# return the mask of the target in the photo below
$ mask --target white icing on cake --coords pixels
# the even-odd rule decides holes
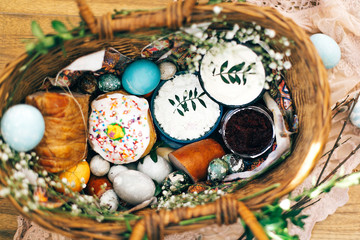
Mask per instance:
[[[149,106],[147,100],[133,96],[125,95],[118,93],[113,93],[115,94],[101,95],[91,103],[91,111],[89,119],[89,141],[92,148],[105,159],[115,164],[124,164],[136,161],[140,158],[145,151],[150,141],[150,127],[148,121],[148,112]]]

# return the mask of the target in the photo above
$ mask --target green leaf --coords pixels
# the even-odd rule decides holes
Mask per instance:
[[[228,72],[231,73],[237,71],[235,72],[240,71],[241,71],[245,65],[245,62],[243,62],[239,64],[234,66],[231,68],[230,69]]]
[[[194,101],[192,99],[191,101],[193,110],[195,111],[196,109],[196,105]]]
[[[245,71],[246,72],[250,72],[248,71],[252,70],[253,66],[257,63],[252,63],[248,65]]]
[[[159,195],[161,192],[162,191],[161,188],[160,184],[155,181],[154,179],[153,181],[155,185],[155,191],[154,195],[155,197]]]
[[[40,39],[43,39],[45,36],[40,26],[36,21],[32,21],[31,25],[31,29],[34,36]]]
[[[181,110],[177,109],[177,112],[182,116],[184,116],[184,114]]]
[[[152,160],[152,161],[156,163],[158,160],[157,153],[156,155],[156,150],[154,151],[150,151],[150,157]]]
[[[36,45],[34,42],[30,42],[26,44],[25,48],[27,53],[30,53],[35,49]]]
[[[53,36],[48,36],[46,37],[42,40],[42,41],[44,45],[44,47],[49,48],[53,47],[54,45],[55,47],[55,37]]]
[[[221,73],[227,68],[228,64],[228,60],[226,61],[221,65],[220,70]]]
[[[184,111],[185,112],[189,111],[188,106],[187,108],[187,103],[185,102],[181,104],[182,107]]]
[[[191,98],[193,94],[192,90],[190,90],[189,93],[189,98]]]
[[[175,99],[180,103],[180,99],[179,96],[175,95]]]
[[[207,107],[205,103],[202,99],[198,98],[199,101],[206,109]]]
[[[245,85],[247,81],[246,74],[244,74],[243,77],[243,85]]]
[[[69,32],[65,25],[61,21],[55,20],[54,19],[51,23],[54,30],[58,32],[59,33],[67,33]]]
[[[215,75],[216,68],[214,68],[212,72],[213,76]]]
[[[62,33],[58,35],[60,37],[64,40],[70,40],[74,38],[72,34],[70,33]]]
[[[235,83],[236,81],[235,77],[234,77],[229,74],[230,75],[228,75],[231,82],[231,83]]]
[[[205,92],[202,92],[199,96],[198,98],[203,97],[201,96],[205,95]]]
[[[221,78],[225,83],[230,84],[230,82],[221,74],[220,73]]]
[[[196,98],[198,93],[197,90],[197,88],[195,88],[194,93],[194,98]]]
[[[174,107],[175,103],[172,99],[168,99],[172,106],[173,105]]]
[[[238,84],[241,84],[241,80],[239,76],[237,75],[235,75],[235,79]]]

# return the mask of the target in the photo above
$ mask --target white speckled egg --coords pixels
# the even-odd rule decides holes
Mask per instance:
[[[157,156],[157,161],[155,162],[151,159],[150,155],[147,155],[144,159],[142,163],[140,162],[138,163],[138,167],[137,167],[139,171],[147,175],[154,180],[159,183],[160,183],[172,172],[172,168],[169,162],[165,160],[165,159],[158,155]]]
[[[96,155],[91,159],[90,164],[90,169],[92,174],[96,176],[103,176],[109,172],[110,166],[110,162],[109,162],[101,157],[100,155]]]
[[[175,74],[177,70],[176,65],[170,62],[163,62],[159,64],[160,74],[160,79],[163,80],[167,80],[173,77]]]
[[[113,212],[117,210],[119,203],[118,198],[114,190],[111,189],[107,191],[100,197],[100,206],[103,207],[104,207],[111,212]]]
[[[350,116],[350,120],[352,124],[359,128],[360,128],[360,102],[357,102]]]
[[[111,167],[108,173],[108,179],[112,182],[114,182],[115,177],[121,172],[126,171],[129,169],[123,165],[115,165]]]
[[[311,36],[310,39],[314,45],[318,52],[321,58],[326,69],[328,69],[332,68],[336,66],[340,60],[341,56],[341,51],[339,46],[334,39],[327,35],[319,33],[318,33]]]
[[[116,176],[114,180],[113,186],[116,193],[120,198],[128,203],[135,205],[139,204],[151,198],[155,193],[155,185],[152,179],[143,173],[133,170],[129,170],[122,173]]]

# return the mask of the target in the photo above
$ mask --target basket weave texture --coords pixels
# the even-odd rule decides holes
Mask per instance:
[[[254,193],[275,183],[280,183],[280,187],[244,202],[250,209],[255,210],[268,203],[290,192],[306,178],[320,157],[330,129],[330,109],[329,102],[330,94],[326,71],[307,34],[291,20],[280,15],[276,10],[269,8],[261,8],[243,3],[224,3],[219,5],[228,22],[241,24],[242,21],[255,22],[264,27],[273,29],[279,34],[295,42],[290,59],[293,67],[287,73],[285,79],[295,105],[299,120],[299,132],[295,142],[292,154],[281,164],[260,177],[252,181],[236,192],[220,199],[215,202],[193,208],[183,208],[171,211],[158,211],[147,209],[136,213],[145,216],[138,222],[129,222],[134,227],[132,239],[141,239],[146,231],[148,239],[159,239],[168,234],[200,228],[213,223],[224,224],[230,224],[236,222],[239,215],[256,233],[259,226],[255,218],[242,202],[236,200]],[[195,0],[179,1],[171,3],[168,8],[159,11],[145,12],[138,12],[125,16],[112,18],[110,13],[96,19],[84,0],[77,0],[82,18],[87,22],[90,32],[98,34],[99,38],[89,37],[65,42],[66,57],[64,57],[61,49],[57,48],[37,58],[24,74],[18,70],[31,59],[26,53],[14,61],[8,64],[0,76],[0,105],[3,110],[12,92],[12,104],[21,103],[26,96],[35,92],[41,87],[44,76],[54,76],[61,69],[68,65],[77,58],[111,46],[123,54],[133,58],[139,56],[142,48],[150,42],[130,37],[137,34],[151,35],[158,31],[156,28],[165,26],[174,30],[184,24],[207,22],[213,18],[213,5],[195,5]],[[119,239],[119,234],[127,230],[126,225],[118,222],[109,222],[99,223],[94,220],[77,217],[70,218],[60,213],[52,213],[38,210],[30,213],[23,212],[21,205],[10,197],[11,201],[20,213],[46,229],[74,238]],[[187,226],[176,225],[182,220],[211,214],[216,214],[216,219],[203,221]],[[8,173],[2,170],[0,177],[1,182],[6,185],[5,178]],[[127,32],[132,32],[121,37],[115,37],[114,32]],[[266,239],[261,230],[256,236],[260,239]]]

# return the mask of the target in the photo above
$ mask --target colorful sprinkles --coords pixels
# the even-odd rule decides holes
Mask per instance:
[[[147,121],[147,117],[149,106],[147,101],[138,97],[125,95],[119,93],[115,93],[104,96],[100,96],[91,103],[91,112],[89,120],[89,138],[90,144],[94,150],[98,153],[105,159],[116,164],[123,164],[137,161],[145,151],[150,141],[150,128]]]

